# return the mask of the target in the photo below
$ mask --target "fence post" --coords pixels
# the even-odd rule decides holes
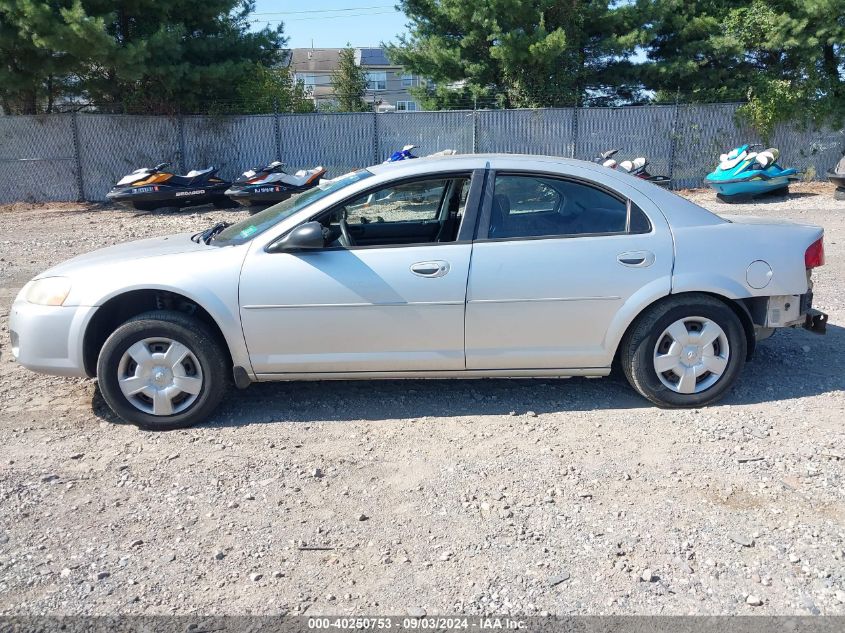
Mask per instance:
[[[73,111],[71,115],[72,131],[72,136],[74,151],[74,156],[76,171],[78,194],[78,201],[85,201],[84,181],[83,179],[81,155],[77,117],[77,112]]]
[[[473,102],[473,112],[472,147],[472,153],[478,153],[478,118],[477,99],[477,95]]]
[[[677,129],[679,118],[679,100],[676,94],[671,132],[671,139],[669,161],[669,173],[668,175],[670,179],[669,185],[671,189],[675,189],[674,176],[674,170],[676,150],[678,136]]]
[[[178,141],[179,145],[178,149],[179,153],[179,169],[182,174],[186,173],[185,152],[185,146],[184,114],[183,116],[181,113],[177,115]]]
[[[277,98],[273,97],[273,104],[274,128],[276,151],[276,158],[278,161],[282,161],[281,148],[280,119],[279,120],[278,103]]]
[[[577,154],[578,130],[578,105],[577,100],[573,107],[572,124],[572,151],[571,158],[576,158]]]
[[[380,162],[379,151],[378,126],[379,117],[374,104],[373,109],[373,155],[374,159],[373,164],[377,164]]]

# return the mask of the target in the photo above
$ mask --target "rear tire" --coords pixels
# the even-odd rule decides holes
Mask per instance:
[[[721,301],[709,296],[696,294],[669,298],[653,306],[637,318],[623,338],[620,347],[620,363],[628,381],[637,392],[658,406],[670,408],[700,407],[718,400],[732,387],[744,366],[748,345],[742,323],[732,309]]]
[[[100,390],[106,402],[120,418],[149,430],[167,430],[191,426],[205,420],[219,404],[228,388],[231,365],[218,339],[204,323],[181,313],[170,311],[151,311],[133,318],[121,325],[108,337],[99,355],[97,373]]]

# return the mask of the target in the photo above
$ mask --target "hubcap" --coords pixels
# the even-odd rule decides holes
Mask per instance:
[[[202,390],[203,376],[199,361],[190,349],[181,343],[168,338],[151,338],[139,341],[130,346],[123,355],[118,366],[118,383],[123,394],[132,405],[141,411],[152,415],[163,416],[173,415],[184,411],[194,403]]]
[[[712,320],[701,317],[688,317],[675,322],[665,329],[658,339],[655,347],[653,360],[655,371],[663,384],[676,393],[688,394],[699,393],[713,386],[721,377],[726,369],[730,356],[729,344],[724,330]]]

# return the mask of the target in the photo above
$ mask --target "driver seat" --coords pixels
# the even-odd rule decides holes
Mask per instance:
[[[170,181],[173,184],[184,186],[191,186],[200,181],[204,181],[216,171],[214,166],[200,170],[192,170],[184,175],[174,175]]]
[[[324,167],[320,166],[309,170],[298,170],[294,175],[284,174],[280,177],[280,181],[295,187],[301,187],[311,183],[327,172],[327,170]]]

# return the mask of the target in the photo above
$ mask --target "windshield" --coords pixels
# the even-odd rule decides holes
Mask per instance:
[[[342,176],[334,180],[325,182],[309,190],[270,207],[244,220],[226,228],[214,236],[213,240],[214,244],[240,243],[255,237],[308,206],[341,189],[373,175],[368,170],[359,170]]]

